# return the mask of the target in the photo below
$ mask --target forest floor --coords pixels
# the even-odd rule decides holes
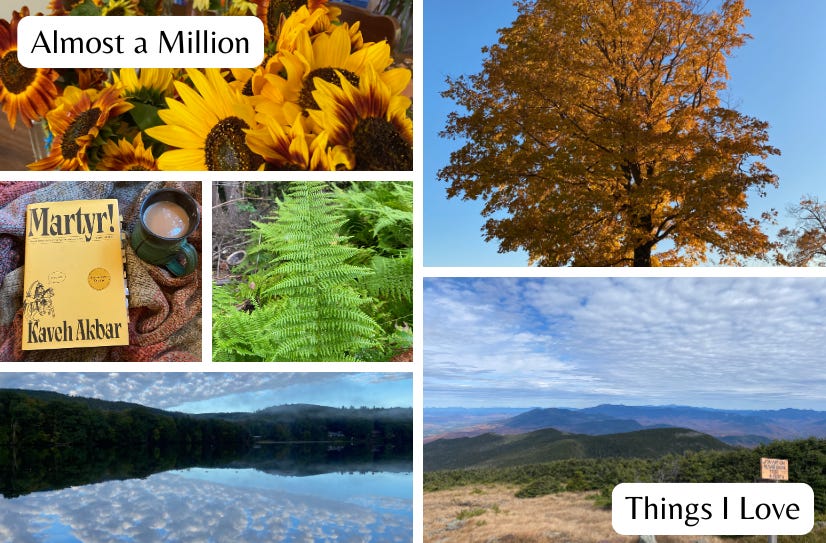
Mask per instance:
[[[213,211],[212,262],[213,278],[225,281],[232,277],[227,258],[234,253],[246,249],[250,239],[250,235],[247,230],[252,227],[252,220],[265,220],[274,210],[274,202],[270,194],[271,190],[267,190],[265,197],[253,197],[246,194],[245,182],[218,182],[213,185]],[[261,183],[260,187],[269,189],[274,185]],[[219,185],[223,190],[218,190]]]
[[[516,488],[501,486],[471,486],[424,493],[424,543],[547,543],[638,543],[638,536],[619,536],[612,528],[611,509],[597,506],[592,498],[595,493],[563,493],[525,499],[515,498]],[[765,543],[767,537],[657,536],[657,543]],[[826,529],[821,522],[808,536],[780,537],[779,543],[826,543]]]

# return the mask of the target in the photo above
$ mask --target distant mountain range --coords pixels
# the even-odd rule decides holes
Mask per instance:
[[[570,458],[656,458],[672,453],[680,454],[688,451],[711,450],[728,450],[732,447],[706,434],[682,428],[660,428],[597,436],[567,433],[552,429],[543,429],[515,435],[504,435],[487,433],[473,437],[450,439],[441,439],[425,444],[423,457],[424,471],[475,468],[495,468],[535,464]]]
[[[630,406],[606,404],[583,409],[544,408],[504,410],[500,409],[425,408],[424,413],[425,443],[441,438],[470,437],[487,433],[506,435],[518,434],[540,429],[552,428],[566,432],[590,435],[601,435],[667,427],[686,428],[711,435],[727,443],[740,446],[751,446],[779,439],[795,439],[807,437],[826,437],[826,412],[794,409],[768,410],[727,410],[679,406]],[[461,427],[455,423],[462,420],[471,421],[467,426]],[[450,417],[453,423],[445,422]]]

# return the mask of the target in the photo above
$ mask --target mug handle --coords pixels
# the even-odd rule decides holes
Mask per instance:
[[[177,256],[171,259],[165,264],[168,270],[174,275],[179,277],[182,276],[187,275],[193,272],[198,262],[198,258],[196,250],[189,242],[185,241],[181,246],[181,251],[177,254],[183,254],[186,262],[185,266],[183,266],[177,261]]]

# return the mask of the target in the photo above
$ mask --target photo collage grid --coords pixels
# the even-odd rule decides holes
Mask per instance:
[[[717,510],[671,505],[689,535],[620,534],[612,522],[612,488],[621,483],[806,483],[815,492],[811,532],[780,541],[826,542],[826,404],[822,341],[826,320],[826,205],[818,198],[823,138],[812,129],[826,113],[814,89],[823,88],[825,37],[814,27],[826,5],[781,7],[766,3],[576,0],[475,3],[468,0],[33,0],[0,4],[0,294],[0,542],[254,542],[258,541],[676,543],[754,543],[766,539],[709,527]],[[89,37],[151,15],[170,37],[176,20],[203,21],[218,43],[225,17],[255,17],[265,36],[260,65],[207,68],[155,66],[31,67],[20,62],[21,21],[41,15],[110,17],[111,24],[88,24]],[[55,29],[53,46],[73,44],[94,57],[95,40],[61,41]]]

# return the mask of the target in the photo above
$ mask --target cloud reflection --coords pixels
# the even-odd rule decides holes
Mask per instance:
[[[247,543],[280,541],[289,542],[408,542],[412,540],[412,477],[398,480],[409,489],[409,497],[399,498],[397,493],[382,495],[383,474],[363,475],[377,478],[377,486],[342,500],[334,500],[324,495],[284,490],[281,484],[258,484],[253,487],[204,481],[206,471],[222,475],[216,480],[227,481],[226,470],[200,470],[199,477],[193,479],[184,472],[166,472],[143,479],[114,481],[57,491],[37,493],[8,500],[0,500],[0,542],[42,543],[49,541],[95,543],[122,542],[127,543],[186,542]],[[275,477],[258,471],[262,479]]]

